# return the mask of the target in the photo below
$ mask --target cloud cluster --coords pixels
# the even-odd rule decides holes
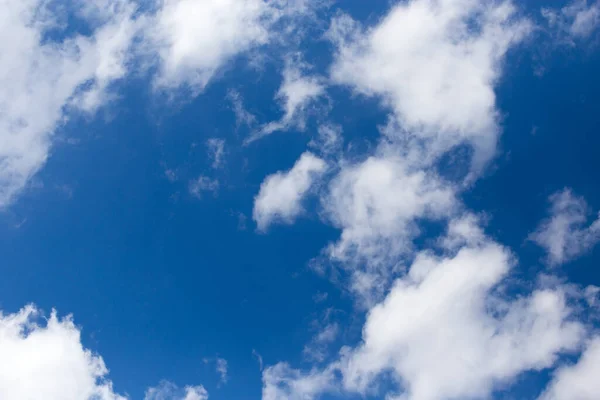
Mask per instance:
[[[514,265],[513,257],[508,250],[486,237],[471,233],[480,231],[477,226],[471,226],[459,249],[438,256],[430,250],[420,251],[404,277],[397,279],[384,300],[369,311],[360,344],[354,348],[343,348],[338,359],[322,369],[303,373],[283,364],[268,368],[265,373],[263,398],[280,399],[286,398],[311,399],[331,390],[362,394],[377,393],[378,379],[387,373],[395,384],[393,389],[387,391],[387,399],[431,400],[466,398],[487,398],[495,388],[510,382],[524,371],[538,371],[553,366],[561,353],[576,351],[586,336],[586,327],[575,320],[576,311],[570,304],[570,292],[565,286],[538,287],[528,294],[523,294],[511,299],[498,289],[503,285]],[[449,232],[455,244],[460,231]],[[463,219],[460,224],[470,223]]]
[[[494,91],[506,53],[528,35],[531,25],[510,2],[484,2],[467,0],[415,1],[397,3],[375,27],[364,28],[344,14],[335,18],[327,35],[338,49],[330,73],[334,83],[345,85],[363,95],[380,97],[392,114],[373,155],[354,161],[340,160],[336,174],[321,193],[323,216],[341,231],[340,238],[325,249],[324,256],[340,265],[351,277],[349,289],[368,309],[360,343],[342,348],[334,361],[303,371],[281,362],[263,371],[263,400],[314,399],[328,393],[383,396],[391,400],[440,400],[466,398],[489,398],[496,389],[507,387],[524,373],[558,367],[563,355],[577,353],[590,337],[589,327],[579,321],[577,304],[587,296],[584,290],[542,278],[527,289],[514,286],[510,274],[517,262],[511,251],[486,236],[477,216],[465,212],[459,196],[465,185],[493,158],[501,129]],[[576,398],[578,383],[584,400],[594,386],[587,371],[593,371],[599,360],[592,345],[576,366],[561,368],[543,396],[550,398]],[[550,229],[564,239],[548,241],[560,256],[567,254],[565,232],[578,238],[579,243],[592,243],[596,223],[584,228],[581,210],[556,212],[564,215],[559,223],[545,222],[536,235]],[[472,175],[463,182],[448,182],[437,174],[437,161],[461,144],[472,150]],[[447,231],[427,250],[417,250],[414,242],[424,221],[447,222]],[[580,370],[582,382],[572,382]]]
[[[99,1],[88,3],[78,14],[92,26],[91,34],[86,35],[75,32],[62,34],[57,38],[51,32],[62,29],[62,22],[53,2],[38,0],[7,0],[2,3],[3,12],[0,18],[0,35],[10,39],[0,42],[0,52],[3,56],[0,65],[0,178],[0,208],[6,208],[23,189],[34,174],[41,168],[48,158],[54,132],[65,122],[66,109],[92,112],[110,99],[110,85],[127,74],[128,51],[138,26],[133,17],[135,6],[125,1],[107,1],[109,7],[102,7]]]
[[[154,87],[169,96],[182,88],[195,95],[201,92],[222,69],[239,54],[250,51],[270,42],[274,35],[280,38],[273,30],[277,23],[285,20],[290,27],[297,16],[309,11],[310,7],[300,2],[253,0],[154,0],[140,8],[134,0],[110,0],[74,1],[62,8],[57,2],[41,0],[5,0],[0,18],[0,35],[13,39],[1,41],[0,51],[3,55],[0,66],[0,209],[9,205],[45,163],[50,154],[54,134],[74,112],[94,112],[112,99],[114,84],[133,70],[150,72]],[[302,82],[290,78],[289,88],[282,91],[282,96],[287,96],[291,108],[299,108],[295,102]]]
[[[559,10],[548,8],[542,8],[542,14],[548,22],[551,28],[556,29],[560,32],[565,34],[574,39],[584,39],[590,37],[600,24],[600,3],[596,1],[578,0],[575,0]]]

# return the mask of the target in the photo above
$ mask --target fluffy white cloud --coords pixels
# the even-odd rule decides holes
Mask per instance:
[[[586,349],[578,362],[574,365],[561,368],[556,372],[553,379],[548,388],[541,396],[539,400],[595,400],[600,392],[600,381],[598,378],[600,375],[600,337],[595,337],[589,343]]]
[[[108,0],[90,2],[75,11],[90,24],[91,31],[89,35],[65,32],[55,8],[56,3],[39,0],[3,0],[0,18],[0,36],[12,39],[1,41],[0,46],[0,122],[0,208],[7,206],[26,185],[28,181],[46,162],[51,148],[53,132],[68,118],[68,109],[94,111],[110,98],[107,92],[111,83],[127,74],[127,52],[137,29],[137,22],[132,16],[135,10],[133,5],[123,0]],[[60,35],[49,35],[50,30],[57,30]]]
[[[53,400],[125,400],[129,397],[120,395],[113,390],[113,384],[108,378],[108,370],[101,356],[84,347],[81,342],[81,333],[71,317],[59,318],[54,310],[46,320],[36,308],[30,305],[13,314],[4,315],[0,311],[0,399]],[[186,386],[182,391],[169,382],[162,382],[159,387],[147,389],[145,400],[206,400],[209,396],[202,386]]]
[[[567,34],[571,37],[580,39],[589,37],[597,28],[600,24],[600,3],[596,2],[589,2],[585,0],[576,0],[559,10],[555,10],[548,8],[542,8],[542,15],[547,19],[550,26],[559,30]]]
[[[399,2],[378,25],[365,31],[349,17],[344,15],[334,20],[328,34],[337,47],[336,60],[330,71],[333,81],[348,85],[364,95],[379,95],[393,109],[403,129],[429,143],[431,152],[443,152],[460,143],[468,142],[474,146],[473,167],[478,170],[494,155],[498,133],[494,86],[500,75],[502,61],[507,51],[529,32],[529,23],[517,17],[512,3],[474,0],[417,0],[408,2]]]
[[[415,220],[426,218],[437,219],[445,217],[457,207],[454,190],[451,186],[445,184],[433,173],[411,168],[403,157],[387,154],[379,154],[357,164],[343,165],[339,173],[331,182],[328,192],[322,199],[322,205],[327,216],[335,226],[342,230],[340,239],[328,247],[327,254],[336,261],[345,263],[345,267],[350,269],[353,276],[352,289],[366,299],[379,295],[386,287],[385,283],[395,270],[398,257],[407,254],[413,250],[412,240],[420,233]]]
[[[156,79],[156,86],[171,88],[186,84],[195,92],[201,91],[224,64],[238,54],[267,42],[269,37],[267,24],[272,17],[272,11],[267,2],[260,0],[207,0],[203,1],[187,0],[160,0],[158,10],[155,16],[149,20],[146,31],[146,38],[151,52],[157,51],[160,59],[160,72]]]
[[[162,381],[159,386],[148,389],[145,394],[144,400],[206,400],[209,398],[208,393],[203,386],[186,386],[182,389],[170,382],[166,381]]]
[[[600,216],[586,227],[589,213],[588,206],[584,198],[573,195],[570,189],[565,189],[550,196],[549,201],[551,205],[549,218],[543,221],[534,233],[530,234],[530,238],[546,250],[548,264],[553,265],[562,264],[579,256],[590,250],[600,239]]]
[[[80,400],[85,399],[114,400],[126,399],[114,392],[111,381],[106,378],[108,371],[102,358],[82,346],[80,339],[80,332],[70,317],[59,319],[54,311],[44,325],[39,325],[38,310],[32,306],[28,306],[14,314],[0,315],[0,398],[6,399],[53,400]]]
[[[385,300],[370,310],[364,327],[362,343],[355,348],[343,348],[339,359],[321,370],[314,370],[304,374],[281,363],[264,371],[264,393],[271,394],[273,399],[285,398],[311,399],[324,392],[344,390],[355,393],[377,393],[378,379],[384,375],[391,377],[399,386],[385,395],[390,399],[415,400],[437,400],[463,398],[487,398],[495,387],[508,384],[523,371],[546,369],[553,366],[561,353],[576,350],[585,336],[584,325],[571,320],[574,312],[568,304],[568,290],[560,286],[540,288],[511,301],[496,288],[504,283],[513,264],[512,256],[508,250],[479,234],[476,226],[468,229],[455,229],[451,234],[456,240],[462,232],[468,232],[461,248],[440,256],[428,251],[419,252],[406,275],[397,280]]]
[[[298,215],[303,212],[302,201],[316,178],[325,172],[327,166],[324,161],[308,152],[304,152],[292,169],[286,172],[278,172],[265,178],[255,199],[253,212],[253,216],[259,230],[265,231],[273,222],[292,223]]]

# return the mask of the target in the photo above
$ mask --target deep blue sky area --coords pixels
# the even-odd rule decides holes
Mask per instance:
[[[33,302],[48,315],[55,308],[61,315],[72,314],[82,333],[82,345],[103,356],[116,391],[141,400],[147,388],[165,379],[179,384],[202,383],[213,399],[261,399],[262,377],[256,354],[269,366],[281,361],[309,370],[314,366],[303,357],[303,348],[319,330],[314,321],[322,321],[327,310],[335,310],[334,319],[342,328],[325,360],[331,359],[342,345],[357,345],[366,315],[343,285],[313,271],[309,263],[341,234],[322,213],[317,199],[308,200],[305,213],[291,225],[279,224],[259,233],[252,218],[254,201],[266,176],[292,167],[316,135],[321,120],[309,114],[304,130],[293,127],[248,144],[243,141],[262,124],[282,117],[281,103],[273,99],[281,84],[285,49],[269,48],[269,60],[260,69],[249,66],[247,55],[236,56],[198,96],[183,95],[174,99],[153,89],[144,73],[114,84],[119,97],[93,115],[74,112],[55,132],[49,158],[18,199],[0,214],[0,250],[2,265],[0,308],[7,315]],[[518,261],[514,276],[530,281],[546,269],[543,250],[527,237],[548,214],[548,196],[568,186],[588,203],[592,218],[600,208],[600,130],[600,55],[596,41],[572,45],[554,44],[551,35],[543,32],[510,50],[495,90],[501,130],[497,155],[480,178],[459,195],[466,208],[487,216],[486,234],[511,249]],[[341,125],[348,160],[373,154],[379,135],[378,127],[386,123],[390,110],[379,98],[360,95],[347,86],[331,85],[320,105],[327,108],[327,120]],[[600,286],[600,247],[594,248],[555,272],[560,278],[576,284]],[[374,2],[346,1],[319,12],[330,17],[343,11],[367,26],[375,26],[395,2],[384,0]],[[307,38],[299,45],[314,74],[327,77],[333,58],[334,46],[324,38]],[[496,390],[496,398],[535,398],[552,374],[548,371],[532,372],[517,380],[512,392]],[[212,138],[224,139],[225,151],[222,168],[212,168],[205,141]],[[257,118],[254,127],[238,123],[231,99],[231,90],[238,92],[245,108]],[[220,181],[218,190],[192,194],[188,183],[201,176]],[[215,358],[227,359],[229,380],[223,385],[215,368]],[[539,19],[539,3],[523,4],[523,13]],[[322,35],[329,25],[327,20],[312,33]],[[314,301],[322,293],[328,293],[325,301]]]

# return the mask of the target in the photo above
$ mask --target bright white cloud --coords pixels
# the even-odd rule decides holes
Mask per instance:
[[[335,82],[348,85],[363,95],[380,95],[395,113],[403,130],[428,142],[431,151],[439,154],[460,143],[468,142],[476,148],[472,166],[479,170],[495,153],[498,131],[494,87],[500,75],[502,62],[507,51],[529,32],[529,23],[519,18],[510,2],[499,2],[472,0],[416,0],[407,2],[399,2],[377,26],[365,31],[349,17],[344,15],[334,19],[328,35],[337,47],[336,61],[331,69],[331,77]]]
[[[112,400],[125,400],[125,398],[114,392],[111,381],[107,379],[108,371],[102,357],[83,347],[80,340],[80,332],[70,317],[59,319],[56,313],[52,313],[49,319],[40,325],[42,321],[36,308],[28,305],[16,314],[0,315],[0,398],[7,399],[51,400],[80,400],[85,399]]]
[[[247,142],[251,142],[279,130],[285,130],[293,126],[301,130],[305,129],[306,108],[315,100],[325,94],[325,87],[322,79],[318,77],[305,75],[303,71],[309,67],[295,58],[286,60],[286,66],[283,71],[283,81],[276,95],[276,99],[281,101],[284,113],[280,120],[270,122],[262,127],[262,129],[250,136]]]
[[[357,164],[343,165],[339,173],[330,184],[329,190],[321,200],[326,215],[334,225],[342,230],[340,239],[327,249],[327,254],[334,260],[344,263],[345,267],[350,269],[353,276],[352,289],[366,299],[373,296],[377,297],[386,288],[385,284],[396,267],[398,257],[410,253],[413,249],[412,240],[420,233],[415,220],[426,218],[437,219],[446,217],[457,207],[454,190],[451,186],[444,184],[435,174],[411,168],[403,158],[394,155],[380,154]]]
[[[397,280],[385,300],[370,310],[363,331],[363,341],[355,348],[343,348],[339,359],[320,370],[313,370],[305,374],[281,364],[265,369],[263,393],[271,394],[273,399],[286,398],[311,399],[324,392],[341,391],[365,394],[378,392],[378,378],[389,375],[398,385],[397,390],[387,391],[386,398],[408,400],[438,400],[464,398],[487,398],[494,388],[511,383],[521,372],[552,367],[561,353],[576,350],[586,335],[583,325],[572,320],[574,313],[568,302],[569,291],[560,286],[535,289],[531,294],[509,300],[496,288],[504,282],[514,262],[509,251],[491,240],[472,234],[478,230],[474,226],[462,240],[465,245],[441,257],[428,250],[418,253],[406,276]],[[456,229],[451,234],[456,239],[464,229]]]
[[[547,8],[542,8],[542,14],[547,20],[550,26],[559,30],[574,38],[584,39],[588,37],[597,29],[600,24],[600,3],[586,0],[575,0],[566,6],[558,10]]]
[[[573,195],[570,189],[565,189],[550,196],[548,201],[551,203],[550,216],[542,222],[535,232],[529,238],[545,249],[547,253],[547,260],[550,265],[559,265],[578,257],[591,249],[600,239],[600,215],[590,225],[586,225],[589,213],[588,206],[584,198]]]
[[[157,50],[160,60],[160,72],[155,81],[158,87],[174,88],[184,84],[189,86],[196,93],[202,91],[212,78],[226,62],[243,52],[266,43],[269,39],[268,28],[268,20],[272,18],[272,11],[267,2],[260,0],[159,0],[160,6],[155,16],[148,21],[146,36],[151,53]]]
[[[0,314],[0,399],[53,400],[125,400],[129,397],[120,395],[114,391],[112,382],[108,377],[109,372],[102,357],[82,345],[80,328],[75,325],[71,316],[60,318],[54,310],[46,320],[35,306],[30,305],[13,314]],[[147,389],[145,400],[208,400],[207,391],[201,386],[187,386],[181,390],[171,383],[163,382],[158,387]]]
[[[561,368],[554,374],[554,377],[548,388],[541,396],[539,400],[595,400],[600,392],[600,381],[598,378],[600,375],[600,337],[595,337],[589,343],[578,362],[574,365]]]
[[[93,31],[88,35],[73,33],[57,38],[47,35],[51,29],[64,33],[64,27],[59,21],[53,3],[40,0],[3,0],[0,18],[0,36],[11,39],[0,43],[0,121],[0,208],[6,207],[23,189],[29,180],[46,162],[51,148],[53,134],[68,117],[68,110],[93,111],[110,99],[109,92],[110,84],[127,74],[128,49],[137,30],[137,22],[132,17],[135,7],[125,0],[103,0],[102,4],[91,2],[80,10],[80,16],[90,23]]]
[[[209,398],[208,393],[204,387],[200,385],[198,386],[185,386],[183,389],[168,381],[162,381],[159,386],[148,389],[145,394],[144,400],[206,400]]]
[[[259,192],[255,199],[253,213],[253,217],[260,231],[265,231],[273,223],[292,223],[303,211],[302,201],[316,178],[325,172],[327,166],[324,161],[308,152],[305,152],[288,172],[278,172],[267,177],[262,184]]]

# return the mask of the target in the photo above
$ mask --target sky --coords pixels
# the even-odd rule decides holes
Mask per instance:
[[[600,205],[600,135],[600,2],[590,1],[409,0],[0,0],[0,165],[0,398],[31,400],[289,400],[374,399],[397,400],[596,400],[600,391]]]

